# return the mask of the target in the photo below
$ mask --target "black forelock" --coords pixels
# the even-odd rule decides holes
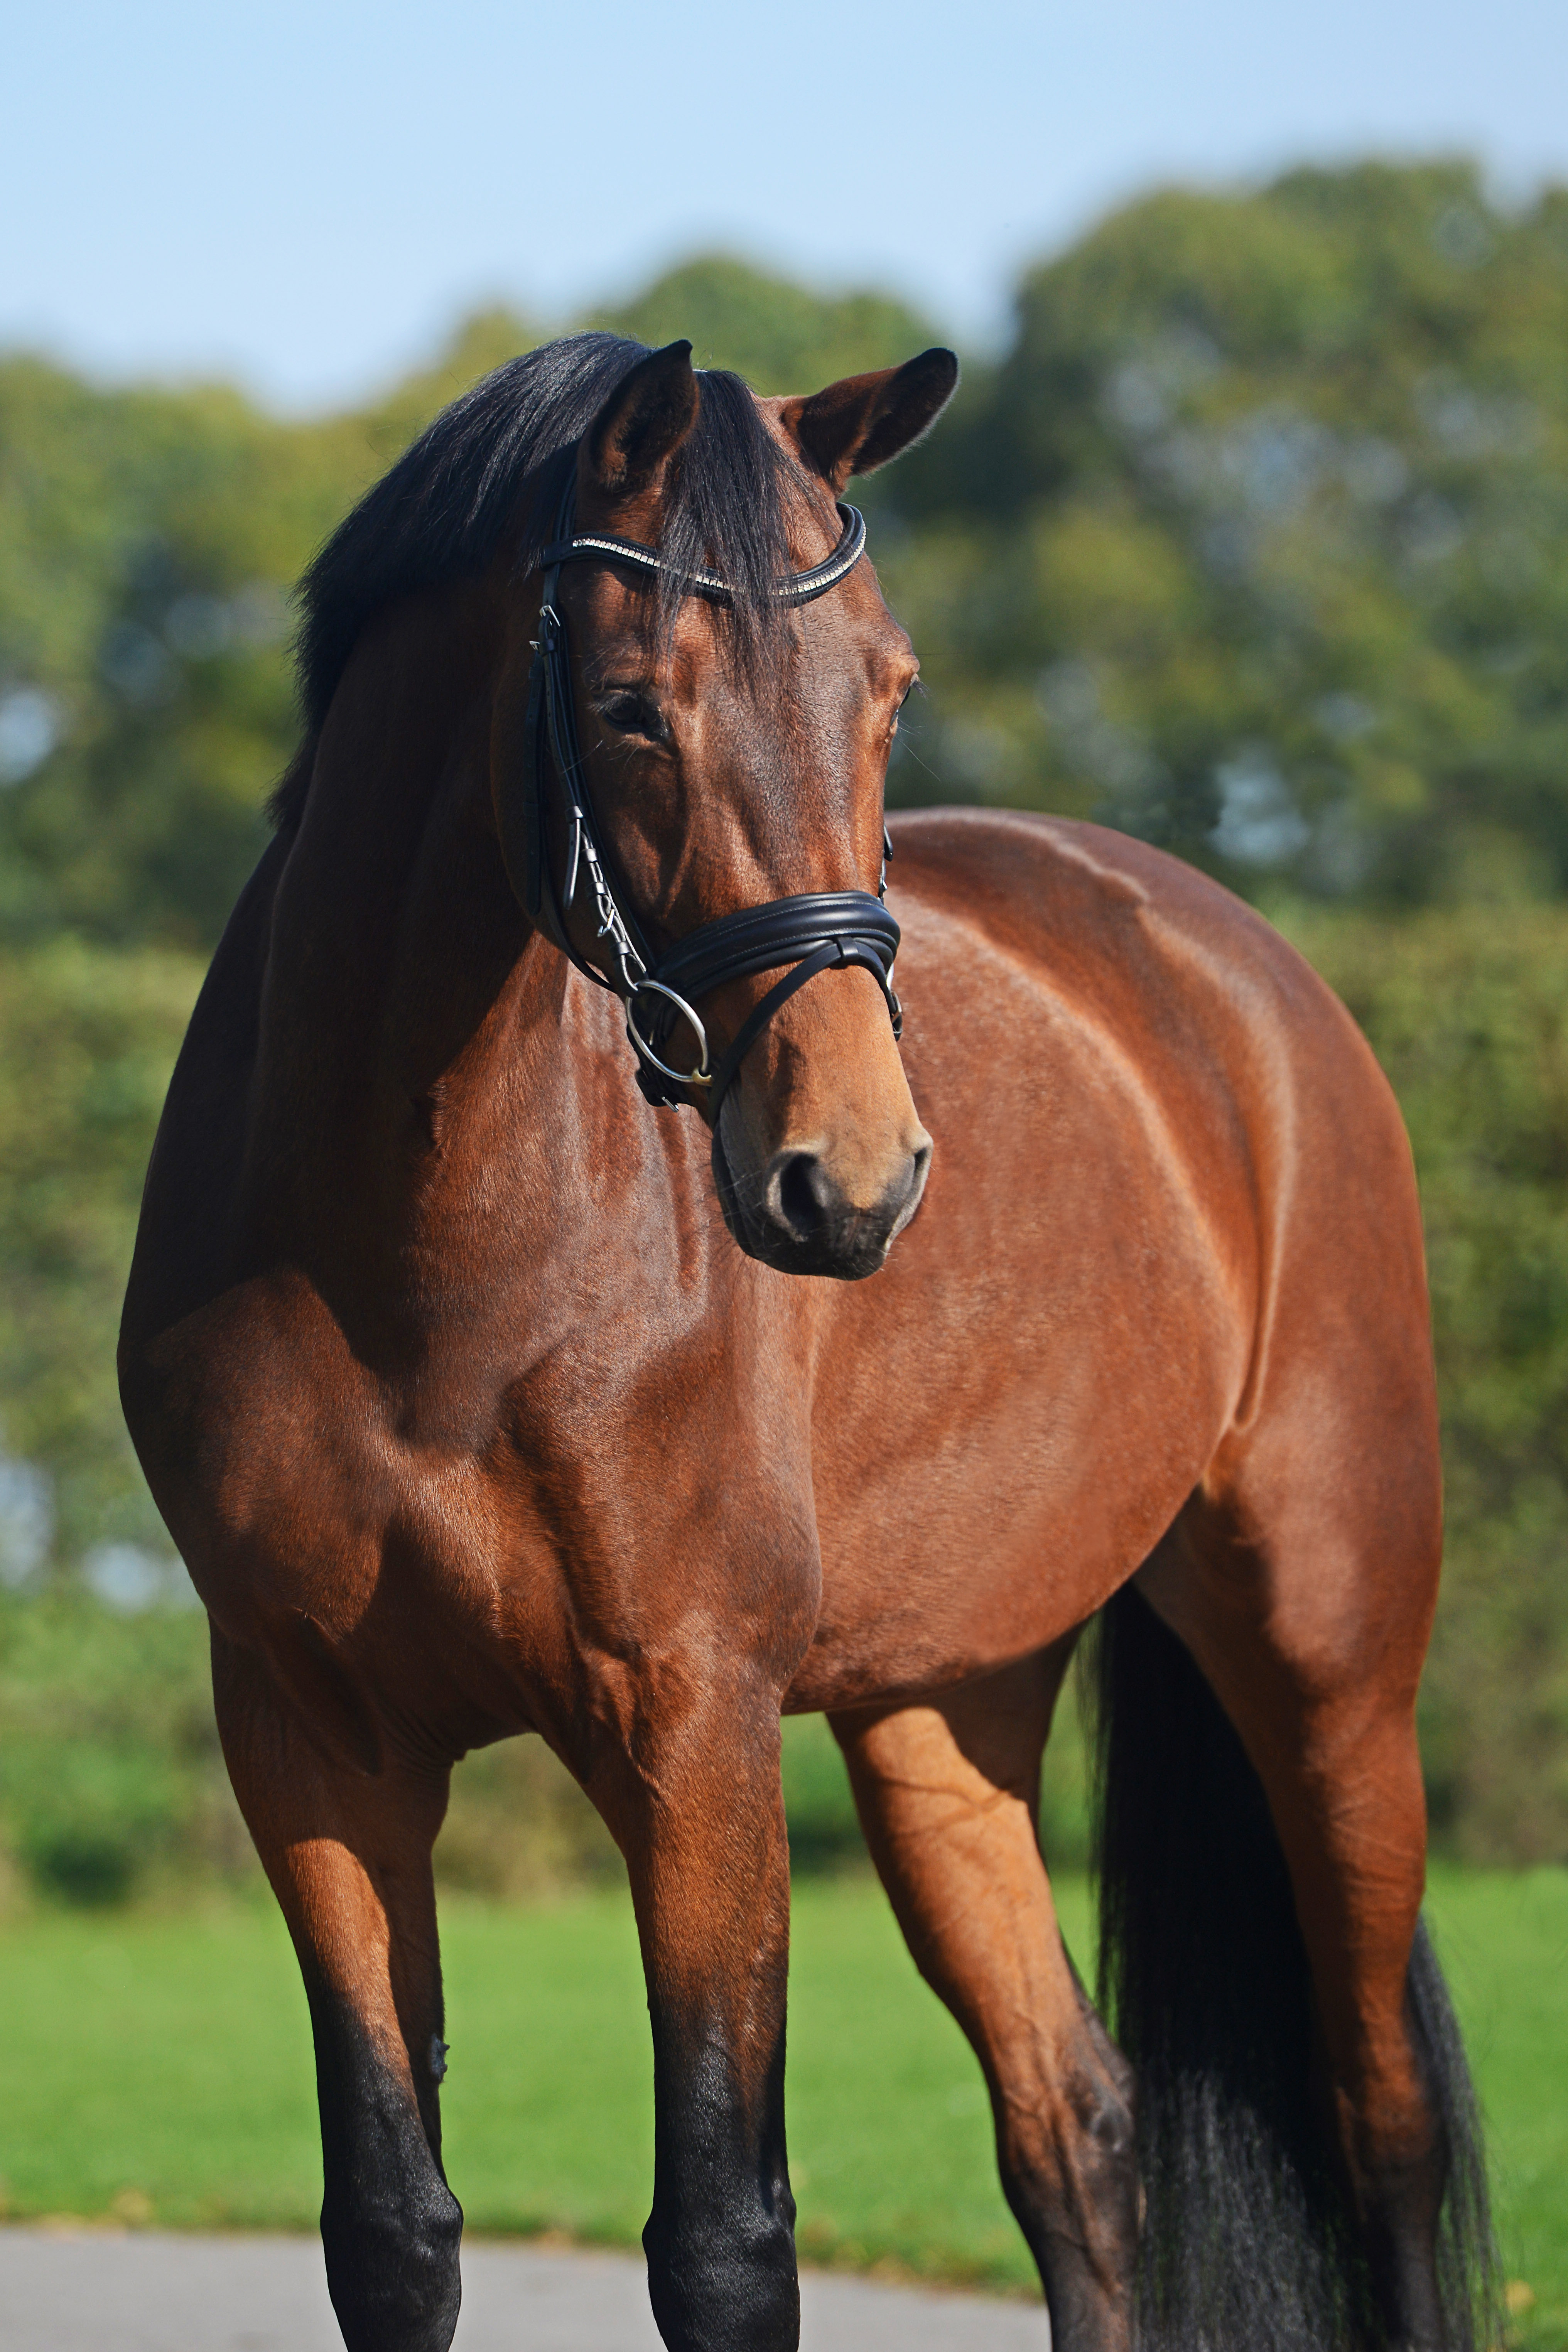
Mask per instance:
[[[350,512],[311,562],[300,585],[299,684],[306,726],[320,728],[362,630],[374,614],[397,599],[483,570],[491,558],[526,482],[580,437],[616,383],[645,355],[642,345],[605,332],[569,337],[505,362],[450,404]]]
[[[446,408],[348,515],[314,559],[300,581],[297,668],[307,740],[320,730],[363,628],[395,600],[483,572],[510,520],[521,516],[520,568],[526,572],[553,534],[557,506],[576,445],[614,388],[648,352],[638,342],[605,332],[586,332],[562,339],[502,364]],[[702,372],[698,420],[668,470],[659,549],[676,572],[715,571],[731,584],[734,647],[745,668],[755,670],[782,617],[771,583],[791,566],[784,507],[790,459],[768,433],[743,380],[726,372]],[[298,761],[274,797],[272,814],[282,827],[297,823],[308,787],[310,761]],[[659,626],[667,634],[681,595],[679,577],[659,583]]]

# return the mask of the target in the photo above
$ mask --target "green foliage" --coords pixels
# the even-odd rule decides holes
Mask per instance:
[[[1166,844],[1274,906],[1369,1029],[1412,1124],[1426,1205],[1448,1471],[1449,1568],[1424,1713],[1438,1833],[1467,1853],[1568,1852],[1568,1624],[1555,1588],[1568,1512],[1563,1436],[1568,1360],[1568,1111],[1558,1011],[1568,977],[1568,191],[1504,214],[1464,163],[1293,173],[1260,193],[1150,196],[1024,279],[1012,345],[994,366],[973,366],[941,433],[865,489],[881,576],[924,656],[929,698],[907,711],[890,789],[902,801],[971,797],[1099,815]],[[156,1109],[205,956],[262,837],[261,803],[293,747],[288,591],[326,530],[441,404],[538,331],[497,310],[470,320],[433,365],[352,416],[280,422],[225,388],[101,390],[32,357],[0,360],[0,1585],[87,1575],[102,1591],[155,1590],[165,1544],[121,1428],[111,1369],[114,1323]],[[31,1885],[80,1896],[137,1888],[205,1850],[178,1736],[87,1726],[63,1696],[74,1761],[36,1745],[12,1698],[4,1839]],[[791,392],[910,356],[933,330],[889,297],[819,297],[724,257],[706,257],[595,320]],[[532,1741],[464,1766],[443,1851],[447,1884],[516,1893],[608,1866],[603,1832]],[[833,1868],[861,1851],[839,1759],[823,1726],[787,1727],[784,1767],[797,1862]],[[1047,1760],[1043,1831],[1056,1858],[1083,1852],[1082,1748],[1069,1717]],[[141,1636],[102,1612],[92,1657]]]
[[[894,788],[905,799],[971,796],[1100,814],[1196,858],[1247,889],[1277,872],[1320,896],[1405,901],[1551,897],[1568,880],[1568,687],[1561,546],[1568,522],[1568,397],[1558,359],[1568,321],[1568,192],[1552,191],[1518,215],[1493,207],[1469,166],[1295,172],[1260,194],[1163,194],[1132,205],[1022,284],[1014,343],[998,366],[972,368],[952,418],[926,449],[868,485],[881,568],[924,653],[931,703],[906,726]],[[102,938],[209,944],[259,839],[258,806],[291,746],[286,594],[332,520],[442,402],[537,331],[500,310],[473,319],[436,364],[356,416],[290,425],[259,415],[233,392],[99,392],[33,359],[0,363],[0,698],[11,697],[17,760],[49,724],[58,741],[0,801],[0,937],[70,925]],[[738,366],[763,390],[795,390],[910,355],[934,333],[907,305],[875,293],[821,298],[725,257],[705,257],[596,319],[657,342],[688,332],[701,360]]]
[[[952,425],[893,478],[889,491],[914,533],[884,569],[924,652],[939,726],[922,750],[942,788],[906,765],[900,788],[914,799],[951,791],[1102,817],[1208,866],[1245,890],[1273,871],[1320,895],[1405,902],[1556,895],[1568,878],[1568,574],[1560,557],[1568,520],[1568,193],[1552,191],[1518,216],[1492,207],[1468,164],[1294,173],[1258,194],[1162,194],[1133,205],[1023,283],[1014,346],[991,376],[973,379]]]
[[[228,1789],[211,1708],[205,1617],[197,1608],[163,1607],[118,1615],[87,1594],[67,1589],[35,1599],[0,1598],[0,1859],[8,1862],[12,1902],[32,1892],[69,1905],[98,1906],[198,1878],[242,1879],[254,1870],[247,1839]]]
[[[693,365],[733,369],[763,394],[810,393],[842,376],[899,364],[942,339],[928,322],[899,300],[873,291],[823,298],[730,257],[701,257],[670,271],[629,305],[595,313],[590,320],[657,347],[681,337],[691,341]]]
[[[821,1871],[864,1864],[865,1851],[845,1766],[835,1738],[823,1717],[787,1718],[783,1727],[782,1776],[788,1821],[792,1872]]]
[[[161,1526],[140,1477],[120,1413],[114,1364],[115,1334],[148,1156],[170,1071],[200,978],[200,964],[169,950],[121,955],[64,935],[25,953],[0,954],[0,1423],[10,1456],[44,1468],[52,1483],[58,1555],[74,1563],[95,1544],[161,1541]],[[0,1575],[26,1576],[27,1562],[6,1555],[4,1473],[0,1473]]]
[[[1423,1698],[1424,1750],[1436,1834],[1472,1855],[1560,1860],[1568,1851],[1568,916],[1557,908],[1515,910],[1505,928],[1482,908],[1431,913],[1393,928],[1365,919],[1297,912],[1286,928],[1347,1001],[1394,1084],[1411,1133],[1423,1198],[1443,1414],[1447,1526],[1444,1593]]]
[[[34,361],[0,364],[0,692],[30,694],[56,744],[33,772],[14,782],[0,806],[0,934],[29,939],[68,925],[109,940],[154,938],[209,948],[261,843],[260,802],[284,755],[292,720],[285,651],[288,583],[342,501],[342,472],[321,464],[322,436],[266,421],[231,391],[100,393]]]
[[[534,1899],[558,1894],[566,1886],[618,1879],[621,1864],[615,1844],[592,1804],[539,1738],[528,1735],[470,1754],[454,1773],[449,1809],[437,1848],[437,1882],[443,1888],[493,1899]]]

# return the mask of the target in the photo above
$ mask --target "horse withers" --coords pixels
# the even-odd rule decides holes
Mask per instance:
[[[1408,1150],[1390,1093],[1345,1013],[1262,920],[1189,868],[1096,827],[983,811],[901,817],[885,905],[883,774],[914,664],[840,494],[931,425],[957,377],[947,352],[785,401],[611,336],[584,335],[510,362],[449,408],[340,528],[304,584],[303,742],[192,1019],[154,1150],[121,1339],[124,1406],[154,1494],[210,1614],[216,1710],[233,1784],[299,1950],[316,2037],[329,2285],[353,2352],[445,2352],[457,2321],[460,2213],[440,2163],[443,2014],[431,1859],[454,1760],[478,1744],[537,1730],[591,1795],[626,1856],[647,1973],[656,2063],[656,2180],[646,2241],[654,2315],[680,2352],[790,2352],[799,2320],[784,2115],[789,1871],[779,1774],[781,1714],[826,1710],[843,1748],[869,1846],[919,1965],[972,2039],[992,2094],[1003,2184],[1038,2265],[1058,2352],[1375,2347],[1469,2352],[1486,2336],[1485,2205],[1461,2055],[1419,1919],[1426,1837],[1413,1710],[1438,1577],[1438,1453],[1419,1221]],[[1102,1970],[1117,2048],[1063,1949],[1036,1827],[1039,1759],[1074,1641],[1100,1612]]]

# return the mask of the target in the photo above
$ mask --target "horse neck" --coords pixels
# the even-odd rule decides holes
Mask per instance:
[[[594,1155],[596,1089],[584,1085],[584,1046],[597,1041],[605,1015],[577,1003],[567,1018],[565,962],[531,929],[506,880],[489,800],[490,696],[500,637],[492,603],[482,585],[408,604],[367,632],[337,693],[319,745],[305,811],[277,891],[265,987],[251,1198],[260,1190],[269,1221],[331,1218],[331,1199],[353,1201],[363,1236],[404,1242],[446,1184],[493,1181],[495,1167],[526,1163],[542,1136],[573,1136],[572,1157]],[[570,1171],[557,1166],[554,1186],[530,1190],[562,1214],[571,1206]]]

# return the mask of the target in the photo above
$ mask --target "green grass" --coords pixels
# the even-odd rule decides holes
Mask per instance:
[[[1494,2199],[1505,2276],[1533,2301],[1516,2315],[1515,2334],[1535,2352],[1563,2352],[1568,2346],[1568,1870],[1542,1868],[1516,1875],[1447,1869],[1434,1874],[1428,1915],[1461,2021],[1488,2128]]]
[[[237,1906],[190,1916],[39,1916],[0,1934],[0,2170],[11,2215],[120,2213],[173,2225],[312,2226],[320,2194],[306,2009],[285,1935],[271,1913]],[[803,2250],[810,2258],[1027,2288],[1031,2271],[998,2191],[978,2074],[955,2028],[917,1979],[878,1890],[862,1878],[804,1884],[795,1899],[789,2079],[791,2144]],[[637,1942],[624,1896],[601,1895],[522,1911],[448,1903],[444,1919],[452,2065],[445,2101],[449,2172],[474,2228],[635,2242],[648,2205],[652,2159],[650,2064]],[[1536,2297],[1516,2332],[1536,2352],[1568,2348],[1568,1872],[1544,1870],[1519,1876],[1443,1871],[1435,1877],[1432,1911],[1489,2117],[1506,2269]],[[1066,1932],[1081,1957],[1089,1947],[1085,1890],[1069,1880],[1061,1892]]]

